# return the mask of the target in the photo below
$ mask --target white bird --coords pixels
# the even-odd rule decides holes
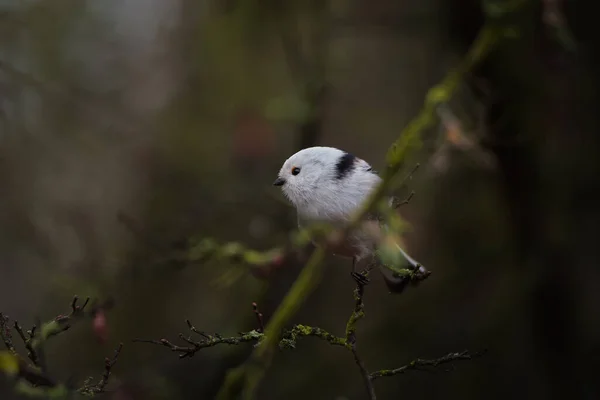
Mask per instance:
[[[277,178],[272,184],[281,187],[284,194],[296,208],[299,228],[304,228],[313,223],[327,223],[339,229],[344,228],[350,221],[354,214],[366,201],[382,180],[367,162],[347,152],[331,147],[309,147],[296,153],[286,160],[280,170]],[[356,264],[369,257],[379,265],[389,291],[397,293],[402,292],[411,278],[406,275],[400,275],[385,267],[375,255],[379,244],[376,238],[386,227],[375,212],[366,217],[364,224],[350,232],[343,243],[335,246],[328,244],[328,249],[336,255],[352,259],[352,275],[357,282],[367,283],[368,279],[363,274],[355,272]],[[409,256],[400,246],[396,245],[398,251],[406,262],[406,267],[423,276],[430,274],[425,268]]]

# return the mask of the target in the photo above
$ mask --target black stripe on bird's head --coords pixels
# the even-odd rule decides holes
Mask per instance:
[[[336,179],[341,180],[346,176],[354,169],[356,164],[356,160],[357,160],[355,156],[349,153],[345,152],[339,159],[337,163],[335,168],[336,175]]]

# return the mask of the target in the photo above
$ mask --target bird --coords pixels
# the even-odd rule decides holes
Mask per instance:
[[[285,160],[273,184],[281,188],[284,195],[296,209],[298,226],[301,229],[316,223],[326,223],[337,229],[347,227],[357,210],[367,201],[371,194],[383,180],[368,162],[346,151],[334,147],[316,146],[302,149]],[[388,227],[377,212],[367,214],[362,224],[349,232],[341,243],[312,241],[315,246],[324,246],[336,256],[352,259],[352,277],[360,284],[367,284],[369,280],[364,273],[356,273],[356,265],[362,261],[370,259],[372,268],[377,264],[389,291],[393,293],[402,293],[412,278],[406,274],[400,274],[386,267],[376,253],[379,246],[376,233],[380,234]],[[410,256],[396,243],[397,250],[404,265],[423,278],[431,273]],[[397,199],[390,195],[388,203],[390,207]]]

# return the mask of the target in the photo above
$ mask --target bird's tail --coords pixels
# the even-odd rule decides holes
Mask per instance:
[[[402,268],[407,272],[401,273],[397,271],[398,267],[393,269],[380,262],[380,266],[379,270],[382,274],[385,282],[390,292],[395,293],[402,293],[408,285],[409,283],[413,286],[418,285],[423,280],[429,276],[431,272],[426,269],[419,263],[411,257],[399,246],[397,246],[398,250],[405,262],[405,264]]]

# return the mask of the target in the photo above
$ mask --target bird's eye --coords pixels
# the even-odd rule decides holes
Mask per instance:
[[[292,175],[298,175],[300,172],[300,168],[296,167],[293,167],[291,171]]]

